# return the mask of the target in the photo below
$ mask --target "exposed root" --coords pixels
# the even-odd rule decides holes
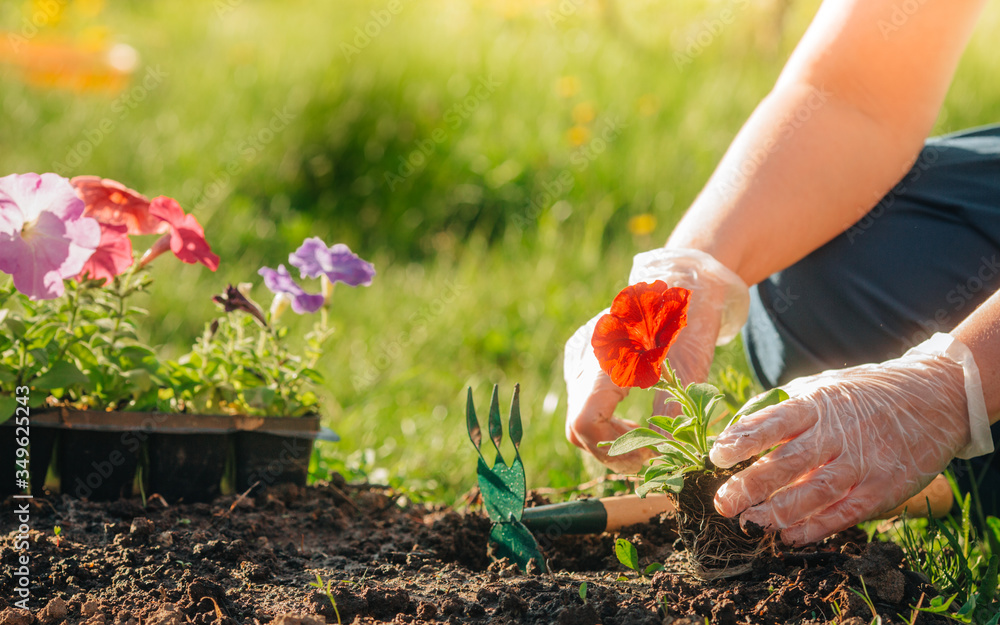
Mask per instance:
[[[731,470],[700,474],[688,477],[680,494],[676,496],[676,518],[680,537],[688,552],[688,558],[694,574],[701,579],[708,580],[730,577],[749,571],[756,558],[772,550],[774,541],[773,534],[751,525],[746,532],[740,527],[738,518],[725,518],[715,511],[713,500],[717,488],[742,466]]]

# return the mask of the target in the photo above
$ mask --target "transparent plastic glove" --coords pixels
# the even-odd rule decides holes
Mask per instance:
[[[692,291],[687,327],[682,331],[667,356],[681,379],[687,383],[703,381],[707,376],[716,344],[724,344],[735,336],[747,318],[749,304],[748,288],[738,276],[709,255],[699,250],[662,248],[639,254],[634,259],[629,284],[662,280],[670,286],[680,286]],[[597,446],[601,442],[614,440],[639,424],[613,416],[615,408],[628,395],[628,389],[619,388],[600,368],[591,344],[595,324],[606,308],[576,332],[565,345],[564,372],[568,393],[566,434],[570,442],[587,451],[614,471],[637,473],[648,455],[645,451],[611,458],[607,456],[607,448]],[[665,414],[665,395],[657,392],[653,414]]]
[[[898,359],[800,378],[784,387],[791,399],[755,413],[730,427],[719,436],[710,453],[711,461],[725,468],[781,445],[723,484],[715,496],[716,509],[726,517],[742,513],[741,523],[752,522],[766,528],[780,530],[784,542],[795,545],[810,543],[889,510],[922,490],[955,456],[969,458],[993,450],[979,373],[969,349],[949,335],[937,334]]]

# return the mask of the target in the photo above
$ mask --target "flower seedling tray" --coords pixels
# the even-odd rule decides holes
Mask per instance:
[[[301,486],[305,485],[314,442],[319,432],[319,416],[292,419],[269,417],[235,416],[234,421],[236,426],[235,443],[236,470],[235,475],[235,490],[243,492],[259,482],[263,487],[279,483],[293,483]]]
[[[222,493],[224,478],[231,470],[235,477],[234,489],[242,492],[253,486],[260,488],[286,483],[305,484],[314,441],[320,432],[318,416],[293,418],[127,412],[83,411],[63,409],[32,416],[31,457],[33,491],[39,494],[51,459],[53,442],[58,440],[56,453],[60,492],[93,501],[108,501],[132,495],[138,477],[147,495],[158,494],[168,501],[207,502]],[[4,446],[14,445],[12,432],[1,439]],[[3,447],[4,458],[14,457]],[[16,493],[4,490],[3,497]]]
[[[54,445],[59,424],[58,416],[52,413],[41,412],[31,414],[27,434],[30,442],[29,469],[33,494],[37,495],[41,494],[51,460]],[[3,464],[3,473],[0,482],[0,501],[13,494],[22,492],[15,480],[16,476],[15,469],[22,468],[14,463],[17,461],[17,440],[26,434],[22,426],[15,426],[15,419],[11,418],[0,424],[0,458]]]

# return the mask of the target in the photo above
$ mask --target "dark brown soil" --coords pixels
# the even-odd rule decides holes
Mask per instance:
[[[683,551],[673,551],[677,535],[669,521],[633,527],[621,534],[637,546],[643,567],[656,559],[668,568],[649,579],[624,570],[612,554],[615,535],[538,537],[554,574],[528,576],[485,558],[489,522],[479,513],[409,504],[398,492],[334,481],[305,488],[284,487],[247,499],[223,497],[210,504],[165,505],[154,496],[145,508],[135,499],[101,505],[62,497],[33,500],[30,509],[30,613],[15,609],[18,527],[12,499],[2,505],[0,548],[0,625],[68,624],[107,625],[168,625],[220,623],[306,625],[338,622],[329,598],[309,585],[318,575],[330,583],[343,623],[535,623],[631,625],[671,623],[757,624],[832,623],[847,625],[872,622],[872,610],[851,589],[861,590],[861,575],[883,623],[904,623],[923,593],[933,593],[916,574],[904,569],[899,548],[881,543],[867,544],[859,531],[804,551],[783,552],[758,560],[753,569],[740,577],[702,583],[685,571]],[[920,615],[917,624],[948,623],[943,617]],[[587,583],[586,602],[578,594],[582,581]]]

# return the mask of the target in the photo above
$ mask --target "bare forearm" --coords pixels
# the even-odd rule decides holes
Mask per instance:
[[[967,346],[972,352],[978,368],[983,388],[987,411],[990,415],[991,423],[995,423],[1000,417],[1000,366],[1000,292],[993,294],[986,302],[981,305],[951,333],[956,338]]]
[[[712,254],[751,285],[790,265],[827,242],[865,214],[904,175],[933,124],[959,58],[985,0],[926,0],[904,25],[892,31],[880,30],[880,24],[891,24],[896,0],[826,0],[788,63],[775,88],[748,120],[704,189],[669,239],[669,246],[697,248]]]
[[[823,88],[799,83],[778,88],[764,100],[738,135],[713,176],[672,235],[667,245],[700,249],[711,254],[742,277],[751,285],[803,258],[860,219],[901,178],[918,153],[923,137],[915,132],[908,137],[894,136],[895,128],[878,122]]]

